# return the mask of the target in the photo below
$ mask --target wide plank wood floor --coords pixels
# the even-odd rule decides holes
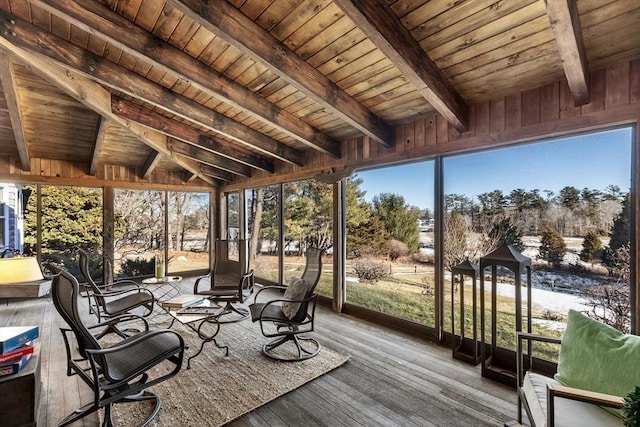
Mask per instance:
[[[329,308],[321,307],[318,312],[317,335],[324,346],[351,356],[345,365],[271,402],[231,423],[232,427],[255,426],[403,426],[502,426],[503,422],[516,417],[516,395],[514,390],[481,377],[480,368],[452,359],[450,349],[419,338],[351,317],[331,312]],[[0,325],[38,324],[41,328],[42,373],[42,389],[39,426],[55,426],[62,417],[91,399],[86,386],[75,379],[66,377],[65,351],[58,328],[63,325],[50,298],[33,299],[0,301]],[[89,417],[74,425],[90,427],[98,426],[97,417]],[[192,288],[193,280],[185,279],[182,284],[186,292]]]

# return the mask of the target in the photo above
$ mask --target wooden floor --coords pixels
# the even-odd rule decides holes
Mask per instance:
[[[327,308],[320,308],[316,325],[317,335],[324,346],[352,356],[347,364],[234,421],[230,426],[403,426],[502,426],[503,422],[514,418],[516,414],[516,396],[514,390],[481,377],[480,368],[452,359],[450,349],[351,317],[333,313]],[[91,398],[86,386],[65,375],[65,357],[62,339],[58,329],[62,323],[50,299],[42,299],[2,301],[0,307],[0,325],[15,325],[36,324],[41,326],[42,370],[42,394],[39,426],[55,426],[61,418]],[[78,426],[97,426],[97,417],[74,424]],[[186,278],[183,285],[188,290],[192,282]]]

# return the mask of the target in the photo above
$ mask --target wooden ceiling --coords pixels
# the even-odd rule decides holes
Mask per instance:
[[[0,155],[14,157],[24,172],[29,174],[34,158],[82,163],[90,176],[106,165],[132,166],[143,179],[158,170],[184,171],[185,180],[216,186],[260,171],[274,173],[277,162],[303,166],[318,153],[340,159],[343,140],[364,134],[386,148],[394,142],[394,127],[435,111],[462,133],[469,127],[468,106],[565,78],[577,105],[588,103],[589,72],[620,61],[640,58],[640,1],[634,0],[261,0],[0,0]]]

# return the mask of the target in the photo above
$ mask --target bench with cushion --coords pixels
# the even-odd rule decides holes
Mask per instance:
[[[561,340],[556,337],[548,337],[534,334],[518,333],[518,422],[522,421],[523,406],[533,427],[550,426],[624,426],[619,409],[624,401],[624,397],[640,384],[640,337],[623,333],[609,326],[592,319],[581,313],[570,310],[566,329]],[[523,344],[526,340],[561,344],[557,371],[553,378],[530,370],[525,373],[523,355]],[[531,366],[531,356],[527,366]]]

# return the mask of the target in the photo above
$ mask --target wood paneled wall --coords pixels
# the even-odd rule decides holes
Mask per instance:
[[[306,162],[304,168],[277,162],[275,174],[257,173],[251,178],[240,180],[221,189],[226,190],[251,187],[311,177],[320,174],[340,176],[342,171],[428,158],[441,155],[471,151],[619,125],[637,123],[640,119],[640,59],[592,72],[590,83],[591,103],[578,107],[574,106],[568,86],[564,80],[511,95],[470,107],[470,130],[460,134],[438,114],[430,114],[414,122],[398,125],[395,130],[395,143],[392,148],[385,149],[367,137],[356,138],[343,142],[342,159],[338,160],[315,153]]]

